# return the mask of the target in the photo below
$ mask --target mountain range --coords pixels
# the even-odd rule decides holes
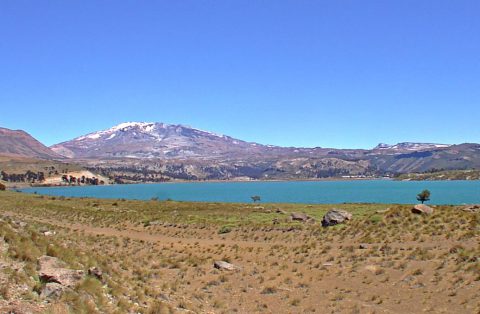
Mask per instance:
[[[346,176],[379,176],[403,173],[431,171],[437,169],[480,169],[480,145],[467,143],[458,145],[404,142],[392,145],[380,144],[372,149],[349,149],[281,147],[244,141],[227,136],[197,129],[188,126],[149,122],[126,122],[108,129],[84,135],[52,146],[48,148],[34,139],[25,132],[0,129],[0,154],[15,154],[44,159],[54,159],[63,158],[68,161],[78,163],[109,177],[118,176],[131,181],[158,181],[166,178],[197,179],[230,179],[234,178],[257,179],[301,179]]]

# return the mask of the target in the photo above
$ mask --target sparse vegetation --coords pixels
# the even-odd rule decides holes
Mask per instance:
[[[146,201],[56,198],[5,191],[0,198],[0,252],[0,260],[4,266],[0,272],[0,308],[2,312],[13,299],[21,306],[45,306],[40,312],[115,313],[133,312],[146,313],[171,313],[183,311],[216,312],[309,312],[316,308],[330,308],[336,312],[357,312],[366,304],[379,305],[391,312],[414,312],[420,302],[427,308],[443,308],[447,311],[475,312],[480,296],[477,288],[480,281],[478,214],[461,211],[453,206],[441,206],[428,218],[410,213],[411,206],[390,205],[388,211],[383,204],[342,204],[342,208],[353,213],[352,221],[338,227],[322,228],[319,223],[307,224],[284,219],[285,213],[304,212],[318,220],[330,209],[331,205],[263,204],[261,209],[253,204],[192,203],[169,201]],[[68,268],[84,270],[86,277],[72,290],[46,306],[38,295],[46,284],[38,279],[37,258],[43,255],[55,256],[66,263]],[[225,261],[239,267],[236,271],[218,270],[213,267],[213,261]],[[103,271],[103,280],[87,273],[93,265]],[[284,212],[274,212],[278,207]]]

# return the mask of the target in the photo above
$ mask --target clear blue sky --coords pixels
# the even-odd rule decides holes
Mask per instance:
[[[2,0],[0,7],[0,126],[25,130],[48,145],[127,121],[154,121],[185,124],[247,140],[276,145],[369,148],[380,142],[393,143],[403,141],[441,142],[445,143],[480,142],[480,2],[451,0],[347,1],[260,1],[188,1],[108,1],[44,1]]]

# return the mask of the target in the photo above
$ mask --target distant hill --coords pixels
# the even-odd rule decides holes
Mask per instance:
[[[12,130],[5,128],[0,128],[0,155],[16,156],[37,158],[42,159],[58,159],[63,157],[41,143],[24,131],[20,130]]]
[[[347,149],[282,147],[249,142],[181,125],[173,125],[161,123],[130,122],[120,124],[109,129],[92,133],[52,146],[52,150],[61,155],[78,160],[82,159],[84,164],[94,170],[121,177],[128,181],[161,181],[169,178],[193,180],[214,179],[307,179],[334,177],[374,177],[404,173],[429,171],[433,169],[455,170],[472,169],[480,169],[480,144],[462,144],[458,145],[404,142],[392,145],[380,144],[372,149]]]

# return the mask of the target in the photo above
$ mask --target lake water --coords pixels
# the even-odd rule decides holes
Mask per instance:
[[[351,181],[310,181],[278,182],[221,182],[144,184],[124,185],[96,186],[33,188],[24,189],[23,192],[51,195],[55,196],[109,198],[118,199],[122,198],[148,200],[156,196],[161,200],[171,199],[181,201],[234,202],[251,202],[250,196],[257,195],[261,197],[261,202],[288,203],[332,204],[337,203],[400,203],[407,204],[416,203],[416,195],[424,189],[431,190],[431,199],[430,204],[465,204],[480,203],[480,181],[403,181],[381,180],[355,180]]]

